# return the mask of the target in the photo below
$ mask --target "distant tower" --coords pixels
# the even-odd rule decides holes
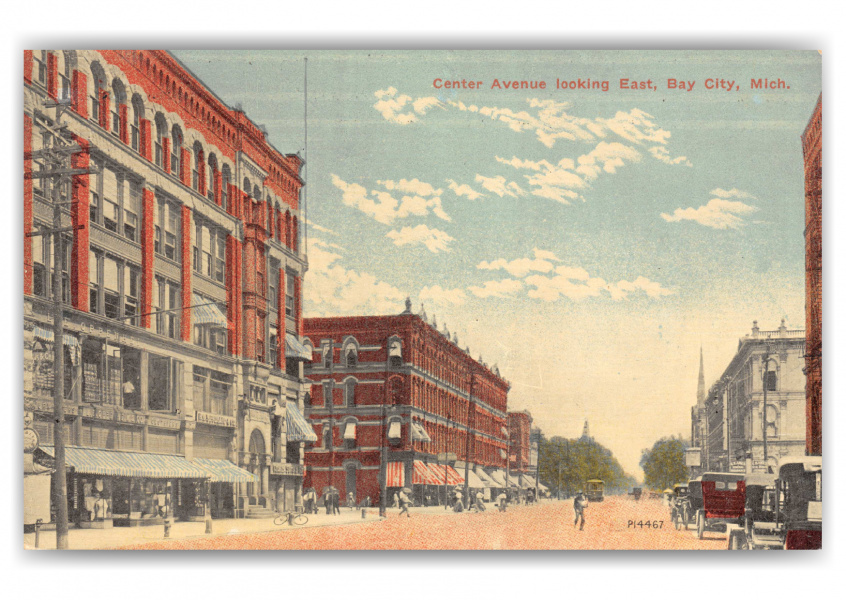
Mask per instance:
[[[706,392],[705,387],[704,368],[704,364],[703,351],[700,345],[700,363],[698,383],[697,398],[697,404],[703,405],[705,401]]]
[[[589,427],[588,420],[586,419],[584,424],[583,431],[581,438],[586,440],[591,438],[589,431]]]

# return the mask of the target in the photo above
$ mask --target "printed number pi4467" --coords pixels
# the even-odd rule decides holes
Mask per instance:
[[[651,521],[647,520],[643,521],[628,520],[627,528],[654,529],[662,529],[664,521],[662,520],[655,520]]]

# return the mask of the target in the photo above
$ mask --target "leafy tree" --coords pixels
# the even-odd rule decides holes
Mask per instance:
[[[644,483],[648,487],[659,491],[671,487],[676,483],[685,482],[689,479],[689,471],[685,464],[684,457],[688,443],[680,437],[671,436],[663,438],[655,442],[651,449],[643,449],[640,464],[644,472]]]
[[[549,439],[542,436],[539,442],[539,462],[540,478],[550,489],[552,493],[557,495],[560,489],[562,497],[572,495],[584,486],[584,482],[590,479],[600,479],[604,481],[607,493],[611,494],[625,492],[635,484],[635,479],[627,474],[614,456],[612,452],[591,438],[568,439],[556,436]]]

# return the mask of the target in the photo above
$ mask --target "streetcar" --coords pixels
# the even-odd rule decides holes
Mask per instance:
[[[585,481],[585,493],[590,502],[601,502],[604,498],[604,480],[593,479]]]

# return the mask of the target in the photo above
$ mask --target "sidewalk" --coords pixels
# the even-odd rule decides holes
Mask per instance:
[[[170,532],[169,540],[177,540],[249,533],[274,532],[291,531],[306,528],[359,524],[380,521],[377,508],[367,508],[366,519],[362,519],[360,509],[351,510],[342,506],[340,515],[327,515],[323,509],[319,514],[308,515],[308,524],[301,526],[275,525],[272,519],[223,519],[213,520],[213,534],[205,534],[205,522],[174,522]],[[119,527],[108,529],[80,529],[70,528],[68,536],[69,548],[75,550],[111,549],[164,540],[164,529],[162,525],[135,527]],[[55,531],[41,531],[39,537],[39,549],[51,550],[55,549],[56,541]],[[24,536],[24,549],[34,549],[34,534],[28,534]]]

